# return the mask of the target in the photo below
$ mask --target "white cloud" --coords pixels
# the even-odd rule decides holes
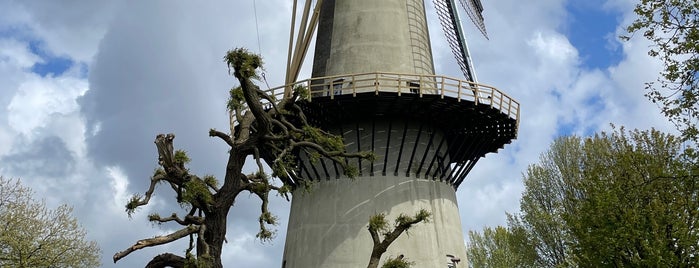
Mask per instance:
[[[122,171],[119,167],[111,166],[113,167],[107,167],[106,171],[111,180],[110,184],[113,194],[113,204],[119,211],[123,211],[123,207],[128,201],[131,195],[127,192],[128,184],[128,178]]]
[[[19,86],[15,94],[7,107],[9,125],[16,131],[25,135],[31,135],[32,130],[37,128],[46,126],[48,118],[54,113],[63,114],[69,114],[78,111],[79,107],[76,101],[78,97],[82,96],[88,89],[87,81],[77,78],[61,76],[63,77],[35,77],[28,79]]]
[[[43,42],[41,48],[51,55],[68,57],[76,61],[88,63],[97,50],[97,46],[105,32],[107,25],[111,20],[114,8],[118,1],[92,1],[68,0],[66,1],[4,1],[0,6],[0,30],[8,30],[13,31],[19,29],[23,30],[16,34],[23,38],[35,39]]]
[[[546,32],[537,31],[532,38],[527,41],[527,44],[533,48],[538,60],[553,68],[558,67],[565,67],[569,68],[578,65],[578,53],[565,36],[559,33],[553,32],[544,33]]]
[[[152,211],[167,213],[181,209],[171,204],[173,196],[167,187],[157,191],[152,203],[129,220],[122,207],[133,192],[145,192],[149,182],[148,177],[157,163],[157,154],[152,142],[158,132],[176,132],[176,147],[186,149],[193,159],[192,171],[198,174],[213,174],[221,177],[227,152],[219,141],[208,138],[205,132],[211,127],[226,128],[224,103],[227,89],[234,85],[221,59],[227,49],[243,46],[256,51],[258,46],[251,3],[228,1],[198,3],[176,2],[81,2],[76,5],[27,1],[0,2],[0,30],[14,27],[21,32],[18,38],[0,36],[0,135],[0,158],[20,151],[24,147],[52,137],[61,140],[76,162],[71,174],[60,178],[49,177],[25,178],[40,195],[75,205],[78,218],[103,248],[105,265],[111,267],[109,255],[130,245],[137,240],[159,232],[143,219]],[[458,191],[463,227],[467,230],[487,225],[504,224],[505,211],[516,212],[521,191],[521,172],[545,150],[562,129],[569,133],[583,134],[607,128],[610,122],[631,127],[671,129],[655,107],[643,97],[643,84],[657,74],[660,64],[645,54],[648,44],[639,37],[618,45],[624,54],[623,61],[606,69],[587,69],[581,65],[579,52],[562,32],[566,20],[565,1],[545,0],[522,4],[514,0],[484,1],[490,40],[471,34],[469,40],[479,79],[484,83],[494,85],[521,102],[521,120],[519,138],[496,154],[491,154],[479,162]],[[254,237],[260,204],[253,198],[241,196],[232,211],[224,259],[226,263],[276,267],[280,264],[289,204],[276,198],[271,209],[280,215],[279,236],[273,245],[261,245]],[[288,1],[257,1],[261,45],[270,86],[282,84],[286,57],[290,5]],[[43,48],[55,55],[63,55],[89,67],[89,82],[74,69],[57,77],[41,77],[30,72],[31,66],[43,60],[28,49],[27,39],[36,39],[45,43]],[[437,22],[431,20],[434,56],[438,73],[457,77],[461,76],[444,41]],[[136,253],[119,262],[120,266],[140,266],[162,251],[182,252],[187,247],[179,244]],[[632,0],[609,0],[608,8],[623,12],[622,24],[631,21]],[[464,25],[467,33],[477,33],[471,25]],[[0,162],[0,172],[7,171]],[[161,231],[172,229],[166,225]]]
[[[40,58],[29,51],[27,44],[12,39],[2,38],[0,40],[0,67],[3,73],[11,71],[26,69],[41,61]]]
[[[249,265],[259,265],[265,262],[271,262],[266,255],[259,247],[254,246],[260,242],[253,233],[237,232],[235,236],[230,236],[228,243],[224,245],[224,254],[221,259],[227,263],[245,262]],[[240,266],[246,266],[241,263]]]

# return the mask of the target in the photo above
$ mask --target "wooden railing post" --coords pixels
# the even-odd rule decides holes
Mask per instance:
[[[328,94],[330,95],[330,99],[333,100],[334,98],[335,93],[334,90],[334,82],[332,78],[330,81],[330,84],[328,88]]]
[[[499,109],[502,109],[504,94],[501,94],[501,97],[499,103]],[[509,116],[509,111],[508,113]],[[508,109],[509,110],[509,106]]]
[[[511,116],[511,114],[512,100],[510,97],[508,104],[508,111],[507,115],[510,116]]]
[[[375,83],[374,81],[375,87],[375,94],[378,95],[379,91],[379,74],[377,71],[375,74]]]
[[[461,98],[462,82],[461,80],[458,80],[457,98],[457,102],[460,102],[462,98]]]
[[[441,99],[444,99],[445,91],[445,77],[443,76],[441,76],[441,86],[439,87],[441,91]]]
[[[354,97],[356,97],[356,86],[355,79],[356,75],[354,73],[351,77],[352,91],[353,98]]]

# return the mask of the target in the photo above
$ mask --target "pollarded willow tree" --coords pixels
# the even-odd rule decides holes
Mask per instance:
[[[140,240],[130,247],[113,255],[115,263],[132,252],[143,248],[161,245],[185,238],[189,238],[189,245],[184,256],[166,253],[154,257],[145,267],[222,267],[221,252],[226,232],[229,211],[239,193],[248,192],[257,196],[262,202],[258,238],[264,240],[272,239],[273,233],[268,226],[276,224],[276,218],[268,210],[269,193],[275,191],[286,197],[291,189],[291,181],[303,181],[298,177],[297,154],[304,153],[312,158],[325,157],[342,167],[346,176],[353,177],[358,173],[356,168],[348,164],[347,158],[372,158],[373,154],[364,152],[347,153],[342,138],[309,125],[298,103],[308,96],[307,88],[297,87],[279,101],[262,90],[251,80],[258,78],[257,72],[262,66],[261,56],[250,53],[245,49],[240,48],[229,51],[223,59],[240,85],[230,90],[229,108],[230,134],[213,129],[209,130],[209,136],[218,138],[225,143],[229,151],[228,160],[222,185],[212,176],[200,176],[190,173],[186,166],[189,159],[184,151],[174,149],[174,134],[158,134],[155,141],[159,157],[158,161],[159,167],[150,178],[150,186],[144,195],[134,195],[125,208],[130,216],[139,207],[147,205],[158,185],[168,185],[176,194],[176,202],[189,209],[185,215],[172,214],[166,217],[155,214],[148,215],[149,221],[157,223],[178,223],[182,228],[166,235]],[[258,171],[248,174],[243,174],[243,165],[249,156],[257,163]],[[271,177],[278,177],[284,185],[278,186],[272,183]],[[272,174],[267,174],[264,169],[266,165],[272,168]]]

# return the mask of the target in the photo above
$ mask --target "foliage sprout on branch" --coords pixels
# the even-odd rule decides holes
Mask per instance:
[[[423,222],[428,223],[431,213],[424,209],[422,209],[412,217],[401,213],[395,220],[393,229],[389,229],[389,223],[386,219],[386,214],[380,213],[372,216],[369,221],[368,230],[371,236],[373,243],[372,253],[367,268],[377,268],[381,257],[387,250],[390,245],[404,232],[407,232],[409,228],[418,223]],[[395,258],[389,258],[382,267],[410,267],[412,263],[404,259],[402,255]],[[383,240],[381,239],[380,235],[383,235]]]
[[[174,149],[174,134],[158,134],[155,141],[158,153],[158,167],[150,179],[150,186],[144,195],[134,195],[126,206],[126,211],[130,216],[140,207],[148,204],[158,185],[168,185],[176,194],[177,202],[189,210],[183,217],[174,212],[168,217],[152,214],[148,216],[150,221],[158,224],[171,223],[181,225],[180,229],[170,234],[140,240],[130,247],[113,255],[114,263],[139,249],[170,243],[188,236],[190,242],[184,257],[169,253],[162,254],[153,258],[146,267],[222,267],[221,252],[226,232],[228,213],[236,198],[241,192],[248,192],[258,197],[261,201],[258,238],[263,241],[272,239],[275,232],[268,227],[277,224],[277,218],[268,210],[269,192],[273,190],[286,197],[292,188],[304,181],[299,177],[297,165],[299,153],[327,158],[342,167],[346,176],[351,177],[356,175],[357,169],[347,163],[346,158],[372,158],[373,154],[365,152],[348,153],[341,137],[329,133],[310,125],[297,102],[303,101],[308,89],[298,87],[278,101],[251,81],[258,78],[258,70],[262,68],[262,58],[242,48],[229,50],[224,59],[230,73],[238,80],[239,85],[230,90],[230,97],[228,101],[230,132],[226,133],[213,129],[209,130],[209,136],[218,138],[228,146],[229,154],[222,185],[211,175],[201,177],[191,173],[185,166],[190,161],[185,151]],[[252,157],[257,165],[257,171],[245,175],[242,169],[248,155]],[[283,185],[273,185],[272,177],[278,177]],[[267,174],[264,169],[265,165],[272,167],[272,174]]]

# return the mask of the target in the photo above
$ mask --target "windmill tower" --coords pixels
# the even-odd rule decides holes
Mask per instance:
[[[386,213],[389,220],[402,213],[411,215],[423,208],[433,213],[429,223],[416,225],[391,245],[384,257],[403,255],[415,262],[415,267],[453,267],[452,259],[466,260],[466,251],[455,191],[478,160],[489,152],[495,152],[516,137],[519,115],[519,104],[499,90],[477,83],[461,28],[454,0],[433,0],[449,44],[465,77],[461,79],[435,75],[424,0],[307,0],[296,23],[297,0],[294,2],[286,90],[296,85],[309,87],[311,99],[300,104],[312,124],[342,136],[349,151],[373,151],[377,157],[374,162],[353,159],[361,174],[355,179],[345,178],[340,167],[325,159],[315,160],[301,152],[299,165],[292,186],[311,184],[310,190],[299,187],[294,189],[282,268],[334,267],[366,267],[373,244],[367,228],[369,217],[377,213]],[[316,27],[317,32],[311,79],[296,80]],[[469,16],[484,34],[480,0],[460,0]],[[459,267],[466,266],[464,260]]]

